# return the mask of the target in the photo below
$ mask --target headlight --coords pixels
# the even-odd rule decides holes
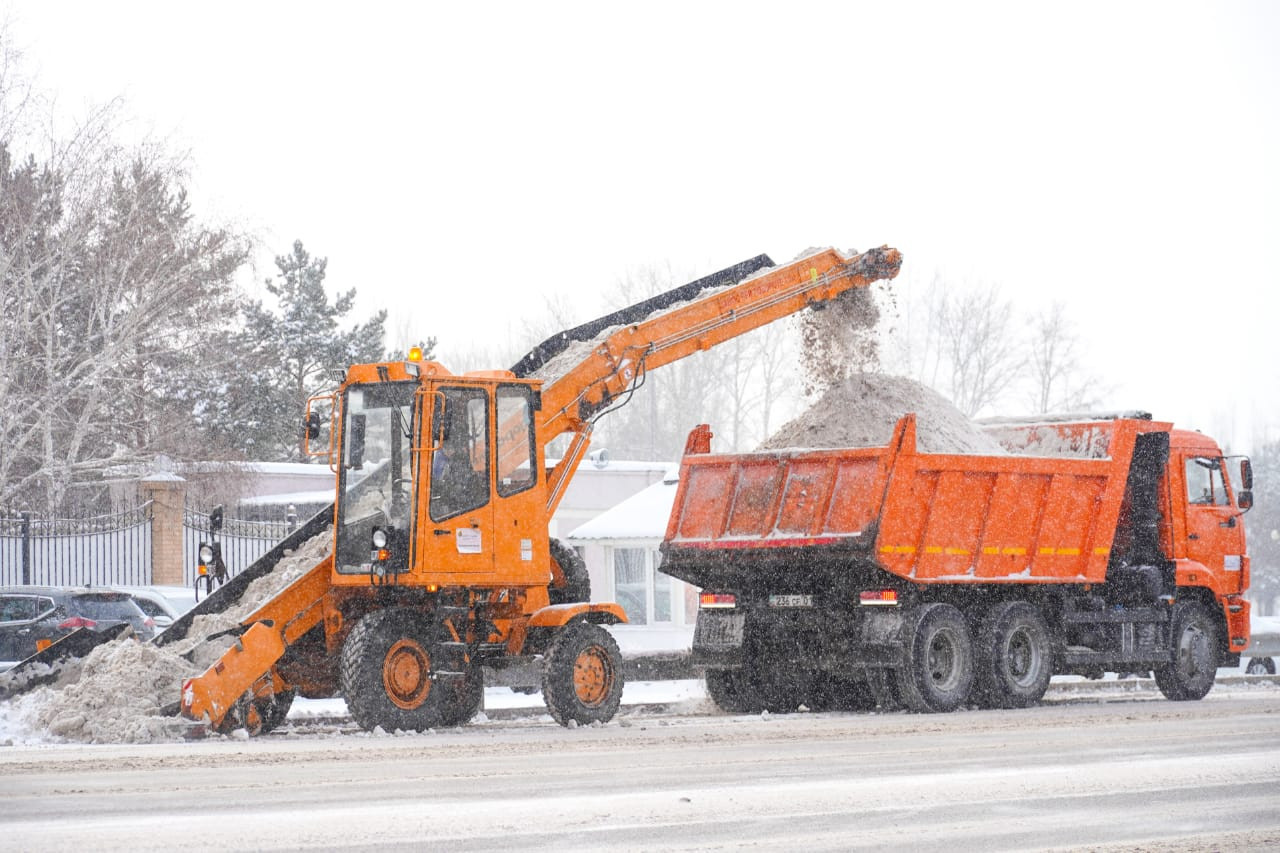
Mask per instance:
[[[372,544],[375,549],[382,549],[386,547],[387,541],[387,535],[386,531],[380,528],[375,528],[372,533]]]
[[[212,562],[214,556],[212,546],[202,543],[199,547],[199,561],[206,564]]]

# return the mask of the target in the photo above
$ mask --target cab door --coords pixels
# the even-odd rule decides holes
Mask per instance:
[[[1223,592],[1240,591],[1242,560],[1245,553],[1244,528],[1240,521],[1241,511],[1235,507],[1228,489],[1222,456],[1187,454],[1182,459],[1185,490],[1185,525],[1181,534],[1184,556],[1201,564],[1218,579],[1219,589]]]
[[[416,563],[428,575],[427,582],[451,583],[450,575],[486,575],[494,571],[493,505],[491,465],[492,400],[489,388],[481,385],[453,385],[441,384],[430,395],[432,408],[430,450],[427,454],[426,487],[427,500],[417,540],[420,550]]]
[[[529,385],[504,383],[496,387],[496,467],[495,528],[497,565],[504,579],[515,585],[546,584],[549,575],[548,554],[548,531],[545,489],[539,487],[544,477],[536,437],[537,396]]]

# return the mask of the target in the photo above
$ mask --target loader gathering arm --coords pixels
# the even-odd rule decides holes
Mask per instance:
[[[547,379],[542,394],[542,420],[539,433],[545,443],[568,431],[577,435],[552,477],[548,508],[552,512],[586,450],[593,418],[630,393],[648,371],[709,348],[855,288],[897,276],[902,261],[899,250],[883,247],[849,257],[834,248],[817,251],[780,266],[771,266],[764,255],[551,339],[532,352],[514,368],[517,375],[542,375]]]

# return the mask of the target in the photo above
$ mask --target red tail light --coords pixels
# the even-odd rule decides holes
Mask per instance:
[[[144,626],[148,628],[155,628],[155,622],[153,618],[147,617],[144,621]]]
[[[865,590],[860,592],[860,603],[863,605],[888,605],[892,606],[898,604],[897,593],[894,589],[882,589],[878,590]]]
[[[736,598],[735,594],[703,592],[699,595],[699,606],[702,608],[734,608],[736,605]]]
[[[73,616],[60,623],[57,627],[61,629],[91,628],[96,628],[97,622],[80,616]]]

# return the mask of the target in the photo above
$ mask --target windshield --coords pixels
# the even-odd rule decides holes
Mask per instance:
[[[413,407],[417,382],[354,385],[346,392],[342,438],[337,553],[338,571],[354,572],[369,570],[372,529],[376,526],[404,531],[408,529],[413,498],[412,452],[414,428]]]

